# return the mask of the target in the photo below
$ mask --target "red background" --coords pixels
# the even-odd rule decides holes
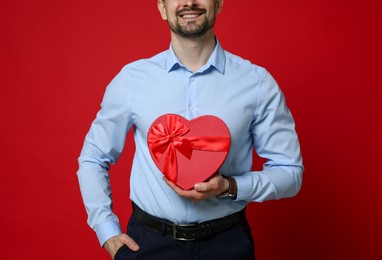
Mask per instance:
[[[306,168],[302,190],[296,198],[262,203],[251,203],[248,213],[255,240],[258,259],[274,260],[283,259],[382,259],[381,154],[380,115],[381,109],[380,70],[382,30],[380,24],[381,5],[379,0],[315,0],[311,1],[299,0],[284,1],[226,0],[223,12],[218,18],[216,32],[224,48],[268,69],[277,79],[285,94],[296,121]],[[0,137],[2,170],[1,176],[0,259],[108,259],[107,254],[99,246],[93,231],[88,228],[76,178],[77,160],[85,135],[98,109],[106,86],[124,64],[143,57],[149,57],[167,48],[170,40],[167,24],[161,20],[156,8],[156,1],[99,0],[91,1],[3,0],[0,4],[0,68],[1,88],[0,103],[1,133]],[[112,179],[116,210],[124,227],[130,212],[128,197],[128,178],[132,154],[131,148],[123,154],[119,164],[112,169]],[[133,146],[130,134],[128,146]]]

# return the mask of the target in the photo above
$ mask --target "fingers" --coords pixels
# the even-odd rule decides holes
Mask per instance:
[[[217,195],[221,193],[224,189],[225,185],[224,180],[220,174],[214,176],[206,182],[203,182],[195,184],[194,189],[190,190],[184,190],[182,189],[172,182],[164,177],[165,178],[163,178],[167,185],[169,185],[171,189],[172,189],[180,196],[189,199],[194,202],[197,202]]]
[[[174,190],[178,195],[181,195],[184,190],[183,190],[171,181],[164,177],[163,178],[163,179],[170,188]]]
[[[197,198],[198,196],[197,191],[193,189],[191,190],[184,190],[179,187],[171,181],[164,177],[163,176],[163,180],[167,183],[166,184],[170,186],[170,188],[174,190],[179,196],[187,198],[193,200]]]

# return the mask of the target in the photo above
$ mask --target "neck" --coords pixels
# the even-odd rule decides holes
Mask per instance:
[[[172,32],[171,36],[173,49],[178,58],[182,63],[184,65],[194,72],[198,70],[201,67],[207,62],[215,47],[216,43],[213,30],[210,30],[204,35],[200,37],[191,39],[184,38]]]

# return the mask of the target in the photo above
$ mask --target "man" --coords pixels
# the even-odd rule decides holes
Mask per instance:
[[[116,259],[202,259],[254,259],[254,247],[249,227],[243,211],[249,202],[284,198],[296,195],[301,187],[303,169],[298,139],[294,129],[294,123],[283,96],[275,81],[266,70],[223,50],[214,33],[215,16],[222,11],[223,0],[158,0],[158,8],[162,18],[168,22],[171,30],[171,48],[149,59],[136,61],[124,67],[108,86],[100,110],[87,135],[79,161],[80,167],[78,174],[82,194],[89,218],[88,223],[96,232],[101,245]],[[156,118],[169,113],[180,115],[190,120],[203,115],[214,115],[223,120],[228,127],[231,137],[230,151],[223,165],[213,177],[204,182],[196,183],[192,190],[183,190],[163,176],[154,163],[150,155],[147,143],[147,134],[151,125]],[[133,213],[128,226],[128,234],[122,234],[118,220],[111,210],[111,191],[108,172],[111,163],[116,163],[124,147],[126,134],[133,125],[136,147],[130,182]],[[253,148],[267,160],[262,171],[251,172]]]

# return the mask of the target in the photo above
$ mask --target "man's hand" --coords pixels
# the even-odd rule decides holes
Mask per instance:
[[[221,194],[229,189],[229,181],[220,174],[218,173],[206,182],[198,183],[194,185],[194,189],[190,190],[184,190],[182,189],[172,182],[165,178],[163,178],[166,183],[180,196],[189,199],[194,202],[198,202],[211,197]]]
[[[104,245],[104,247],[109,254],[114,260],[115,255],[120,248],[124,245],[125,245],[130,249],[133,251],[138,251],[139,249],[139,245],[130,237],[125,234],[120,234],[115,236],[108,239]]]

